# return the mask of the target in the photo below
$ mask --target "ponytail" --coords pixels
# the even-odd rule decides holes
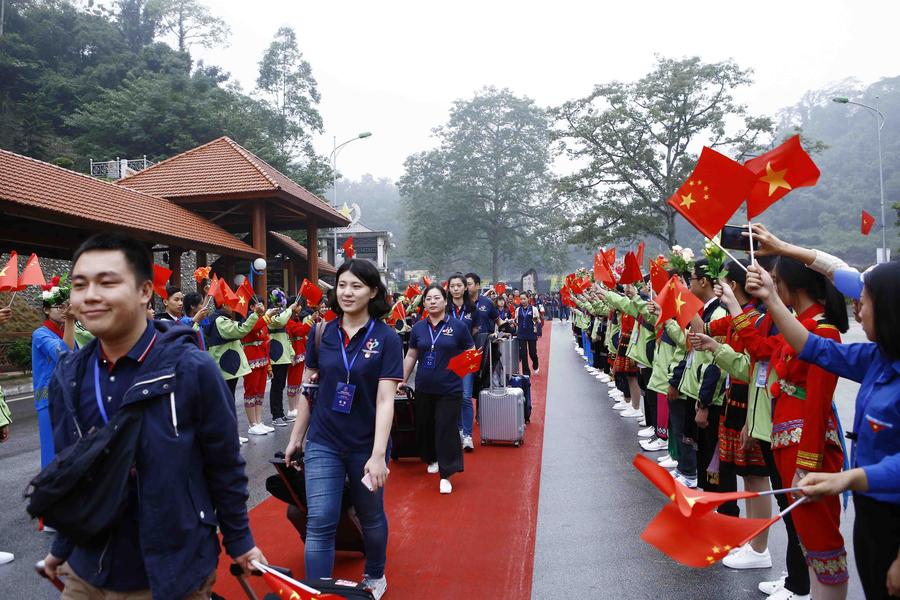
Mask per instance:
[[[791,258],[782,256],[778,258],[776,265],[778,277],[789,290],[803,290],[814,300],[822,304],[825,309],[825,317],[828,323],[832,324],[842,333],[846,333],[849,327],[846,302],[844,297],[825,276],[810,269],[801,262]]]

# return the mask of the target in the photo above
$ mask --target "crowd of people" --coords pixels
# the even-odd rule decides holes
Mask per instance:
[[[782,518],[787,534],[786,577],[758,583],[770,600],[844,599],[850,575],[845,541],[840,531],[841,509],[838,494],[852,489],[856,513],[853,538],[857,571],[867,598],[900,597],[900,347],[900,313],[895,302],[900,292],[900,262],[881,264],[861,274],[834,256],[786,243],[757,223],[752,233],[760,245],[754,261],[729,261],[723,276],[711,277],[708,258],[697,260],[677,246],[666,261],[669,277],[677,277],[703,305],[684,331],[673,317],[658,324],[661,311],[648,285],[605,286],[597,283],[573,297],[573,330],[577,352],[590,361],[584,366],[609,388],[613,407],[624,419],[639,419],[638,442],[645,452],[662,452],[658,460],[683,486],[716,492],[737,491],[739,476],[746,491],[793,489],[797,491],[774,494],[782,511],[796,498],[808,497]],[[839,376],[861,383],[848,453],[833,397]],[[766,530],[724,558],[724,565],[735,570],[772,567]],[[841,344],[848,327],[848,300],[870,343]],[[749,518],[771,518],[772,510],[768,495],[747,500],[746,511]],[[738,502],[724,503],[718,512],[739,517]]]

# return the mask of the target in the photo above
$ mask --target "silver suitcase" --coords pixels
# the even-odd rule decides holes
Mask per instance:
[[[511,443],[517,447],[524,443],[525,425],[525,403],[524,392],[521,388],[497,387],[491,387],[480,392],[478,402],[478,410],[481,444],[483,445],[500,442]],[[492,344],[487,344],[490,349]]]
[[[504,383],[508,382],[508,378],[512,375],[520,372],[519,359],[519,341],[515,338],[507,338],[498,342],[499,363],[502,373],[502,380]]]

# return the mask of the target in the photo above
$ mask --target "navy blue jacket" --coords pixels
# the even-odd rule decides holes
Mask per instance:
[[[245,462],[240,453],[235,406],[230,392],[213,360],[198,347],[194,330],[165,321],[150,321],[160,335],[141,365],[135,380],[122,399],[122,405],[147,401],[136,461],[140,547],[154,599],[179,599],[197,590],[218,565],[219,547],[217,527],[221,528],[225,548],[233,558],[252,550],[254,543],[249,527],[246,504],[248,496]],[[77,352],[63,354],[50,385],[50,410],[56,448],[61,450],[78,440],[75,414],[83,427],[102,426],[102,422],[84,422],[85,411],[79,410],[80,386],[97,353],[97,339]],[[58,533],[51,549],[53,555],[67,560],[76,572],[90,564],[89,580],[116,570],[116,558],[104,548],[127,546],[116,542],[114,532],[106,545],[94,549],[75,546]]]

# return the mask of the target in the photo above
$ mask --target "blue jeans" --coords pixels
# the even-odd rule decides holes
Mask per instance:
[[[464,436],[471,436],[473,431],[474,411],[472,397],[475,373],[468,373],[462,380],[462,402],[460,414],[458,421],[458,428],[463,431]]]
[[[351,498],[363,531],[366,554],[365,574],[372,578],[381,578],[384,574],[388,534],[388,526],[383,503],[383,487],[373,494],[361,482],[364,467],[371,455],[366,452],[344,452],[310,441],[306,447],[304,458],[305,477],[308,509],[307,534],[305,546],[305,575],[307,579],[332,578],[335,550],[335,534],[341,515],[341,504],[345,478],[349,476]]]

